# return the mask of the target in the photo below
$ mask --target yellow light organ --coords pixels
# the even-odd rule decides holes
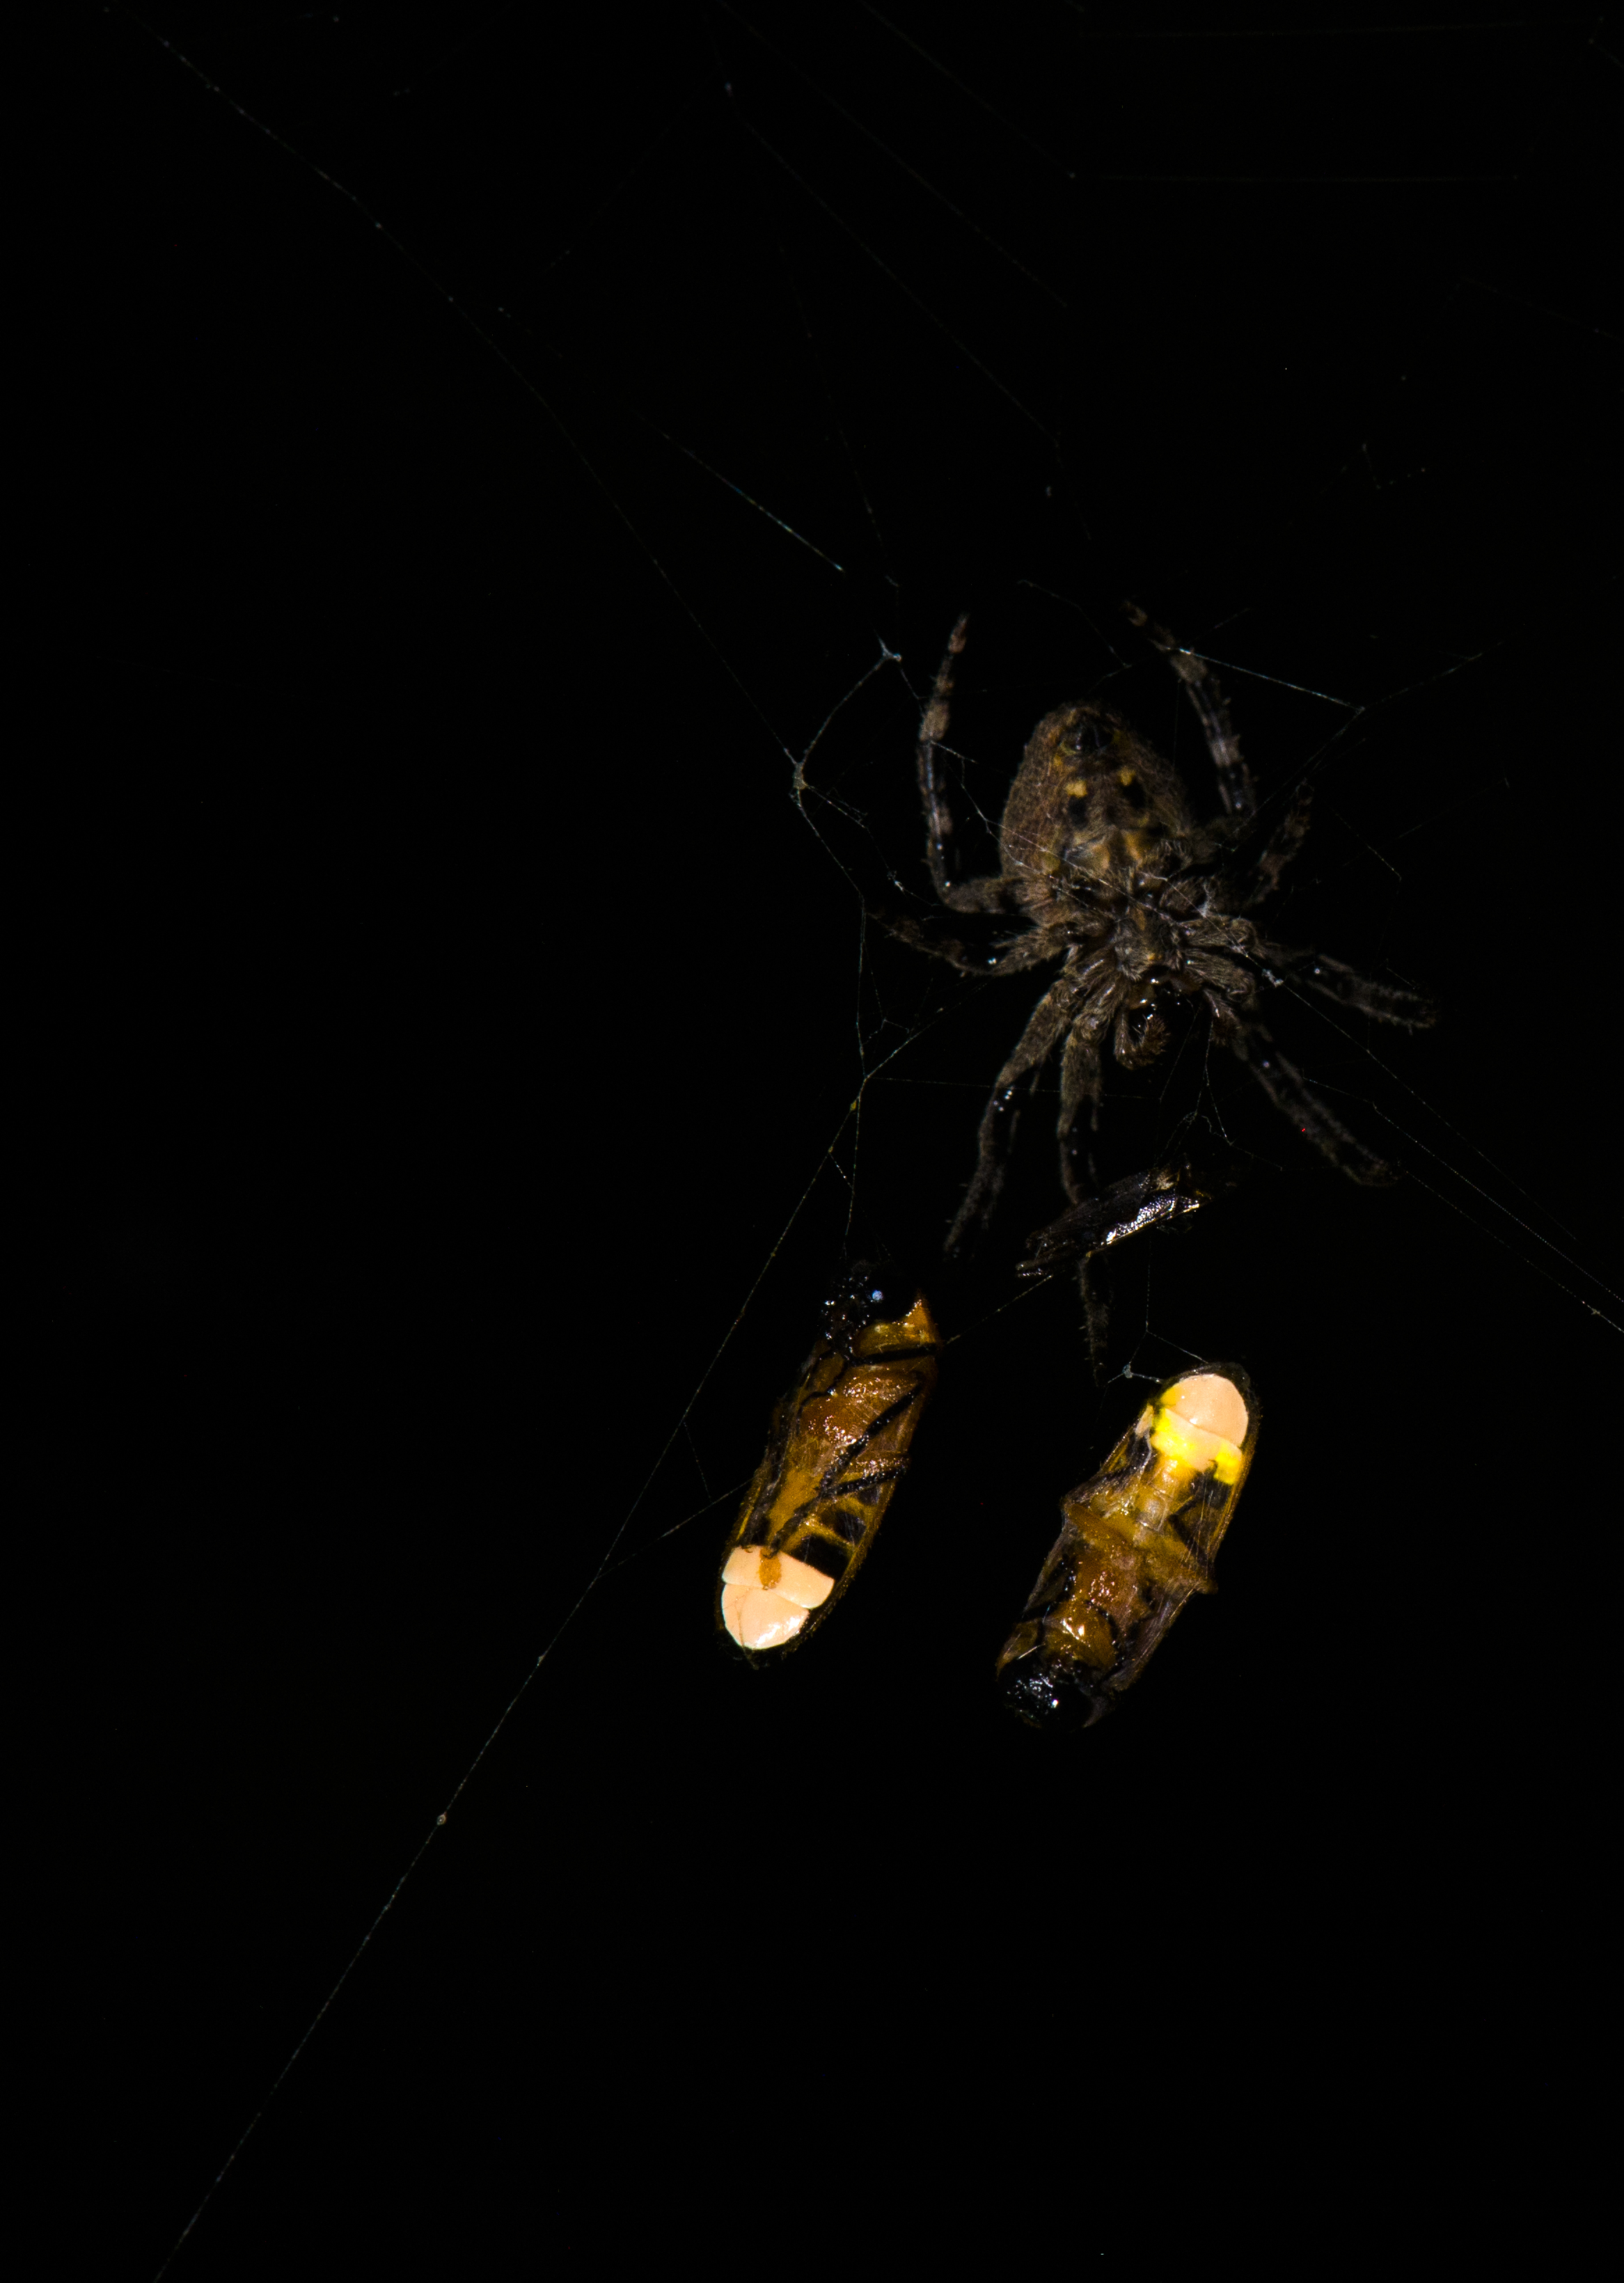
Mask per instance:
[[[1062,1500],[1063,1529],[997,1661],[998,1683],[1005,1703],[1032,1725],[1090,1724],[1109,1710],[1133,1683],[1189,1599],[1214,1590],[1213,1564],[1251,1463],[1258,1427],[1257,1403],[1245,1374],[1235,1365],[1205,1364],[1165,1385],[1113,1451],[1101,1471]]]

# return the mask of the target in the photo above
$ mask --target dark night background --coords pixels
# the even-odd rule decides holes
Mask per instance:
[[[1617,1471],[1586,1438],[1619,1413],[1613,1062],[1615,325],[1600,218],[1617,82],[1604,30],[1579,22],[1316,34],[1293,12],[1019,6],[962,20],[832,4],[585,17],[435,7],[102,12],[52,95],[63,136],[64,295],[30,652],[50,722],[30,748],[29,1001],[43,1016],[50,1543],[64,1548],[59,1686],[89,1723],[60,1891],[76,2050],[74,2209],[116,2275],[153,2274],[523,1679],[611,1548],[619,1561],[557,1641],[174,2264],[177,2279],[603,2264],[644,2243],[748,2258],[780,2215],[824,2232],[861,2186],[874,2256],[1018,2217],[1092,2258],[1129,2223],[1071,2167],[1269,2243],[1306,2206],[1379,2229],[1404,2200],[1549,2193],[1571,2039],[1590,2003],[1609,1633],[1594,1551]],[[1007,1301],[1019,1239],[1056,1208],[1049,1109],[1031,1111],[1008,1219],[957,1312],[937,1403],[862,1588],[806,1656],[760,1680],[717,1656],[707,1609],[719,1542],[844,1240],[927,1259],[970,1171],[979,1106],[1036,987],[973,985],[863,931],[862,897],[926,897],[910,760],[917,704],[957,611],[974,613],[954,719],[967,861],[1041,711],[1102,693],[1210,783],[1167,674],[1122,639],[1123,594],[1217,660],[1253,770],[1271,795],[1313,774],[1318,821],[1274,924],[1441,1000],[1441,1027],[1414,1039],[1292,1009],[1277,1027],[1358,1128],[1411,1171],[1393,1191],[1347,1186],[1231,1071],[1195,1053],[1121,1090],[1106,1133],[1122,1171],[1198,1108],[1258,1161],[1225,1208],[1123,1264],[1117,1362],[1154,1375],[1198,1353],[1243,1358],[1265,1406],[1260,1455],[1219,1573],[1117,1718],[1080,1740],[1028,1736],[992,1703],[990,1661],[1050,1543],[1058,1494],[1097,1466],[1135,1397],[1089,1386],[1069,1287]]]

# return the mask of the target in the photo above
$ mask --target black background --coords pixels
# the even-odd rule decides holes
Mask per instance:
[[[176,2276],[605,2264],[645,2244],[733,2260],[841,2225],[858,2191],[874,2256],[1001,2215],[1069,2257],[1239,2197],[1255,2244],[1312,2202],[1379,2226],[1417,2191],[1430,2230],[1516,2146],[1499,2193],[1548,2192],[1550,2126],[1588,2003],[1605,1657],[1598,1574],[1619,1348],[1610,1093],[1616,796],[1608,471],[1614,375],[1599,214],[1611,66],[1586,25],[1316,32],[1297,13],[1016,7],[972,21],[835,5],[570,18],[438,8],[104,13],[60,85],[66,296],[36,582],[48,723],[28,766],[47,808],[31,873],[48,1154],[41,1345],[55,1379],[51,1542],[66,1547],[60,1687],[87,1723],[64,1866],[78,2231],[112,2241],[105,2273],[154,2273],[453,1793],[456,1804],[175,2262]],[[1057,1203],[1042,1103],[982,1283],[964,1298],[913,1482],[841,1620],[770,1679],[729,1667],[708,1634],[715,1549],[847,1235],[925,1259],[970,1170],[979,1104],[1034,993],[968,983],[863,931],[864,893],[927,910],[910,754],[918,702],[956,612],[974,614],[953,724],[969,862],[1036,714],[1066,696],[1105,695],[1204,776],[1193,727],[1113,615],[1126,593],[1218,662],[1254,772],[1273,798],[1311,772],[1318,821],[1276,924],[1440,998],[1441,1028],[1415,1040],[1289,1010],[1293,1052],[1413,1177],[1389,1192],[1345,1185],[1230,1071],[1191,1053],[1116,1103],[1119,1170],[1198,1107],[1258,1159],[1236,1200],[1124,1266],[1117,1361],[1153,1375],[1198,1352],[1245,1359],[1264,1401],[1262,1448],[1221,1575],[1116,1719],[1072,1741],[1028,1736],[991,1703],[990,1661],[1050,1539],[1058,1494],[1096,1466],[1136,1395],[1090,1387],[1065,1282],[1006,1307],[1018,1240]],[[465,1788],[469,1763],[554,1637],[558,1642]]]

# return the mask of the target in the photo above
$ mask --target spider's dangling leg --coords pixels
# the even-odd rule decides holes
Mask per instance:
[[[1061,1228],[1073,1216],[1087,1216],[1090,1206],[1105,1210],[1110,1194],[1100,1189],[1091,1142],[1097,1122],[1097,1102],[1091,1102],[1089,1118],[1077,1118],[1060,1136],[1061,1180],[1072,1211],[1050,1228]],[[1097,1247],[1092,1245],[1076,1256],[1076,1283],[1081,1304],[1090,1374],[1096,1383],[1103,1386],[1113,1294],[1112,1269]],[[1040,1231],[1027,1241],[1029,1256],[1049,1232]]]
[[[971,1242],[995,1208],[1003,1183],[1020,1113],[1015,1082],[997,1087],[986,1105],[978,1131],[978,1156],[975,1173],[944,1240],[943,1253],[951,1258]]]
[[[1362,1185],[1389,1185],[1399,1179],[1398,1170],[1372,1150],[1335,1117],[1300,1070],[1276,1048],[1267,1031],[1254,1024],[1248,1032],[1238,1032],[1227,1040],[1238,1060],[1245,1064],[1275,1107],[1341,1172]]]
[[[978,1134],[978,1160],[971,1186],[949,1231],[943,1250],[950,1256],[959,1251],[990,1214],[1001,1192],[1019,1115],[1016,1089],[1019,1079],[1039,1070],[1070,1023],[1079,993],[1076,979],[1064,971],[1039,1001],[1017,1046],[1000,1071],[982,1116]]]
[[[1060,1178],[1067,1199],[1073,1205],[1082,1203],[1097,1188],[1090,1145],[1081,1141],[1077,1133],[1081,1113],[1087,1108],[1086,1133],[1090,1138],[1097,1127],[1102,1088],[1101,1046],[1117,1010],[1122,986],[1109,979],[1097,986],[1079,1008],[1069,1029],[1062,1058],[1058,1131]],[[1086,1177],[1076,1160],[1087,1152]]]
[[[1061,1183],[1070,1204],[1076,1207],[1098,1189],[1090,1141],[1097,1124],[1102,1083],[1100,1044],[1116,1012],[1120,986],[1109,983],[1097,988],[1077,1014],[1068,1035],[1062,1061],[1059,1145]],[[1097,1383],[1103,1383],[1110,1316],[1109,1271],[1084,1252],[1078,1259],[1077,1274],[1091,1374]],[[1081,1112],[1087,1107],[1086,1142],[1080,1136]],[[1080,1156],[1087,1157],[1087,1180],[1077,1161]]]
[[[1091,1376],[1097,1385],[1103,1386],[1106,1379],[1107,1344],[1110,1320],[1110,1297],[1105,1284],[1108,1271],[1101,1261],[1081,1258],[1077,1265],[1078,1288],[1083,1308],[1083,1325]]]

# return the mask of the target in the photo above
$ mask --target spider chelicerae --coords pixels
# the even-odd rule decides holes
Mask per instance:
[[[1046,714],[1033,731],[1002,814],[999,875],[956,881],[948,860],[954,829],[938,769],[956,662],[964,647],[967,619],[956,623],[922,717],[916,760],[926,826],[926,861],[937,895],[952,911],[1023,923],[980,953],[916,920],[886,914],[886,927],[919,948],[974,974],[1005,976],[1061,962],[997,1077],[980,1122],[976,1171],[946,1240],[949,1255],[961,1248],[991,1212],[1002,1186],[1021,1087],[1060,1049],[1059,1154],[1062,1183],[1074,1210],[1095,1197],[1087,1138],[1097,1126],[1105,1051],[1128,1070],[1153,1063],[1170,1040],[1169,1017],[1181,1001],[1206,1007],[1213,1035],[1245,1065],[1277,1107],[1347,1176],[1369,1183],[1394,1179],[1393,1170],[1342,1124],[1274,1042],[1259,1013],[1260,989],[1294,984],[1380,1021],[1415,1028],[1435,1019],[1428,1001],[1312,950],[1289,948],[1263,935],[1248,915],[1274,891],[1308,827],[1309,791],[1302,787],[1271,832],[1261,833],[1255,791],[1216,682],[1204,662],[1130,604],[1126,614],[1169,662],[1198,716],[1216,775],[1222,813],[1199,823],[1177,773],[1114,711],[1091,703],[1066,703]],[[1082,1251],[1082,1284],[1095,1321],[1084,1245],[1065,1243],[1065,1225],[1075,1212],[1031,1240],[1050,1257]],[[1189,1184],[1162,1173],[1136,1177],[1181,1195],[1196,1203]]]

